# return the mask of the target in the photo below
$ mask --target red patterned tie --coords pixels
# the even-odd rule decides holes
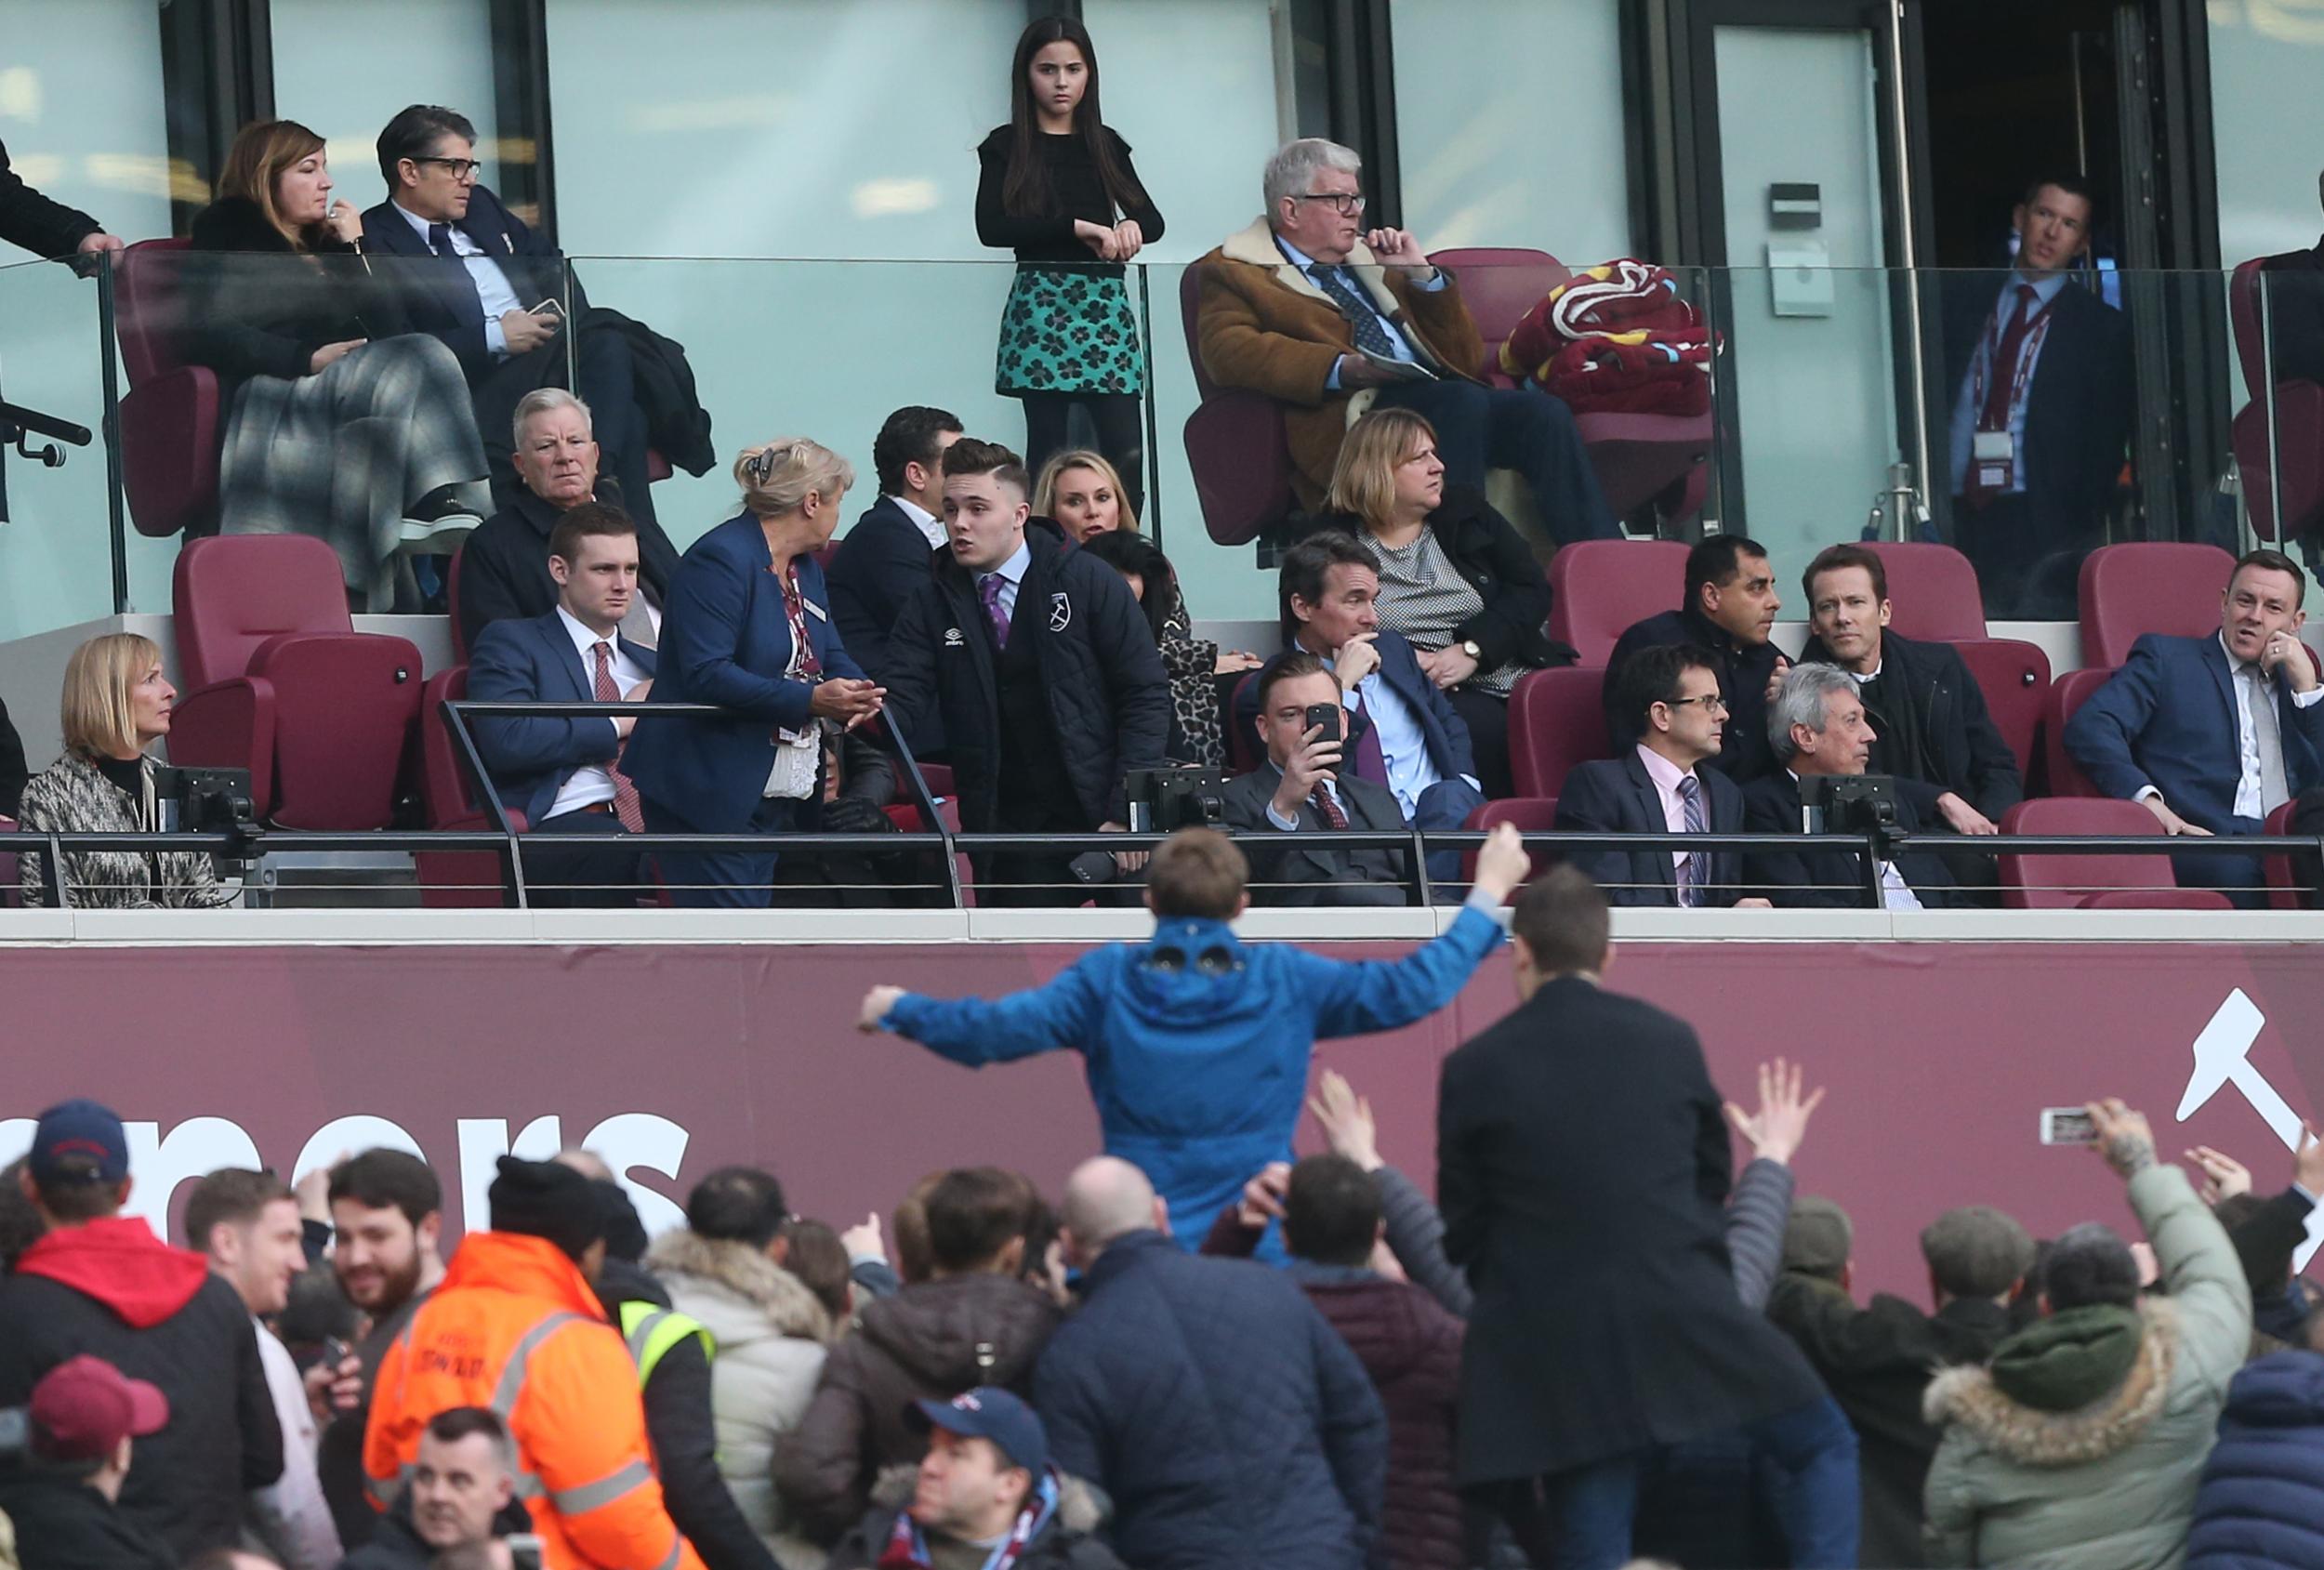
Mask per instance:
[[[622,749],[626,751],[626,740],[607,768],[614,785],[614,805],[616,816],[627,830],[635,833],[644,832],[640,797],[634,786],[619,767]],[[609,642],[601,640],[593,645],[596,662],[593,696],[597,701],[610,703],[620,702],[622,695],[612,672],[612,649]]]
[[[1344,811],[1323,784],[1319,783],[1311,795],[1309,801],[1317,811],[1331,830],[1346,830],[1349,826],[1349,821]]]

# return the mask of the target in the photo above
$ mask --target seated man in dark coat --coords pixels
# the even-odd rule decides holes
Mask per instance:
[[[548,614],[558,603],[559,586],[548,566],[550,536],[563,512],[593,500],[627,510],[618,483],[599,478],[600,456],[589,407],[568,391],[555,388],[534,390],[518,402],[513,419],[514,466],[523,492],[473,532],[463,547],[456,566],[460,640],[473,651],[485,627],[495,620],[535,618]],[[657,522],[634,520],[639,555],[638,591],[624,620],[624,637],[648,650],[658,644],[658,614],[680,556]]]
[[[1921,822],[1967,835],[1995,835],[2000,817],[2026,794],[2016,759],[1991,719],[1981,688],[1949,643],[1908,640],[1888,629],[1891,613],[1884,563],[1879,554],[1860,545],[1843,543],[1820,551],[1802,574],[1812,632],[1800,662],[1835,665],[1855,679],[1875,734],[1868,772],[1893,776]],[[1958,881],[1993,882],[1992,859],[1962,857],[1951,862]]]
[[[1925,1563],[1921,1534],[1923,1484],[1940,1436],[1923,1416],[1922,1402],[1931,1376],[1940,1367],[1985,1363],[2011,1327],[2008,1307],[2035,1260],[2033,1239],[2014,1219],[1983,1206],[1952,1209],[1938,1217],[1920,1236],[1935,1312],[1932,1314],[1897,1297],[1881,1294],[1860,1310],[1850,1296],[1852,1228],[1844,1210],[1811,1195],[1795,1202],[1785,1241],[1784,1266],[1768,1302],[1768,1316],[1800,1345],[1853,1425],[1860,1444],[1863,1520],[1862,1563],[1909,1568]]]
[[[1763,834],[1804,834],[1802,780],[1818,776],[1860,776],[1867,772],[1873,732],[1855,679],[1833,666],[1816,664],[1795,666],[1785,673],[1767,717],[1768,734],[1779,766],[1745,787],[1745,830]],[[1745,880],[1779,907],[1856,907],[1866,904],[1868,884],[1860,851],[1826,846],[1820,838],[1809,838],[1798,851],[1757,851],[1745,858]],[[1890,910],[1954,903],[1954,881],[1943,859],[1918,851],[1881,863],[1882,904]],[[1898,800],[1897,830],[1909,835],[1922,828],[1908,798]]]
[[[1406,828],[1400,809],[1385,788],[1362,780],[1342,765],[1344,717],[1328,729],[1311,723],[1311,710],[1325,707],[1342,717],[1339,680],[1317,655],[1297,649],[1270,662],[1256,681],[1260,733],[1268,757],[1256,770],[1228,782],[1224,791],[1228,825],[1238,837],[1348,829],[1398,832]],[[1254,903],[1291,905],[1400,905],[1406,904],[1409,856],[1389,849],[1334,850],[1284,847],[1246,840],[1245,850],[1252,857]]]
[[[1568,773],[1557,800],[1555,827],[1585,832],[1730,834],[1743,831],[1742,789],[1710,765],[1721,755],[1729,723],[1714,656],[1696,646],[1680,644],[1643,648],[1626,663],[1617,686],[1616,719],[1635,744],[1629,756],[1582,762]],[[1572,851],[1566,859],[1599,882],[1612,904],[1680,906],[1729,905],[1765,906],[1765,899],[1741,897],[1741,859],[1737,851],[1655,849]]]
[[[1085,1304],[1050,1338],[1035,1371],[1035,1402],[1049,1427],[1054,1460],[1067,1473],[1094,1481],[1114,1502],[1116,1550],[1142,1570],[1345,1570],[1375,1562],[1389,1445],[1386,1415],[1361,1363],[1290,1278],[1264,1265],[1186,1255],[1167,1235],[1168,1211],[1141,1170],[1113,1156],[1083,1164],[1067,1182],[1062,1208],[1068,1256],[1084,1272]]]
[[[1714,657],[1728,717],[1724,744],[1711,764],[1738,783],[1746,783],[1772,768],[1763,719],[1775,679],[1789,664],[1771,639],[1780,600],[1767,552],[1753,541],[1737,534],[1712,534],[1696,545],[1687,556],[1682,607],[1644,619],[1624,631],[1608,658],[1604,689],[1610,720],[1616,719],[1618,675],[1639,649],[1684,643],[1707,651]]]

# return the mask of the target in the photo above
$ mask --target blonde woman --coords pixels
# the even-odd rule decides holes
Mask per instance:
[[[1352,532],[1379,563],[1378,625],[1402,634],[1417,650],[1423,673],[1446,697],[1470,731],[1480,784],[1488,798],[1511,796],[1507,708],[1510,692],[1527,668],[1570,662],[1543,634],[1550,600],[1546,578],[1529,546],[1476,490],[1446,484],[1434,428],[1417,413],[1394,408],[1371,411],[1352,425],[1340,450],[1323,510],[1314,526]]]
[[[77,647],[67,664],[60,704],[64,755],[25,786],[19,825],[27,835],[50,831],[109,833],[156,832],[160,827],[152,761],[146,749],[169,732],[176,692],[164,675],[158,646],[141,635],[102,635]],[[72,908],[212,908],[229,904],[233,896],[218,885],[211,857],[201,852],[65,851],[61,904]],[[20,856],[20,886],[26,905],[46,904],[46,856],[28,851]]]
[[[336,200],[322,138],[295,121],[264,121],[244,127],[227,155],[216,202],[194,218],[188,269],[188,357],[218,372],[228,414],[219,482],[220,529],[227,534],[314,534],[337,550],[354,608],[390,609],[406,519],[489,511],[485,460],[464,375],[452,350],[432,337],[410,331],[391,288],[372,275],[359,252],[362,220],[350,204]]]
[[[733,465],[744,510],[709,531],[684,554],[665,605],[652,702],[716,704],[728,712],[716,717],[649,718],[638,723],[622,766],[638,788],[649,833],[772,834],[815,830],[821,812],[822,719],[852,728],[879,712],[885,695],[846,652],[832,623],[823,573],[813,554],[830,541],[855,475],[847,460],[806,438],[784,438],[745,450]],[[657,852],[663,877],[680,905],[757,907],[769,905],[776,853]]]
[[[1072,543],[1084,546],[1096,536],[1117,530],[1136,534],[1140,525],[1118,472],[1103,455],[1089,449],[1074,449],[1053,456],[1040,468],[1033,506],[1034,514],[1056,521]]]

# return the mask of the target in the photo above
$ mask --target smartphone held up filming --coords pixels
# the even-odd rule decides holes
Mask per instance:
[[[2044,1145],[2088,1145],[2097,1142],[2097,1134],[2089,1111],[2082,1107],[2052,1107],[2042,1109],[2040,1115],[2040,1142]]]

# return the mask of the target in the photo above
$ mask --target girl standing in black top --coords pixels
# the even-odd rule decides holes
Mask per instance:
[[[1163,234],[1164,221],[1136,178],[1128,143],[1102,123],[1097,60],[1088,33],[1077,20],[1053,16],[1028,25],[1014,54],[1010,123],[992,132],[979,148],[981,176],[976,208],[979,239],[986,246],[1013,249],[1019,264],[1002,323],[997,362],[997,390],[1023,402],[1027,419],[1026,465],[1036,473],[1050,455],[1068,446],[1067,416],[1076,402],[1092,416],[1100,448],[1121,473],[1133,509],[1142,498],[1142,431],[1139,401],[1145,383],[1138,324],[1130,307],[1121,266]]]

